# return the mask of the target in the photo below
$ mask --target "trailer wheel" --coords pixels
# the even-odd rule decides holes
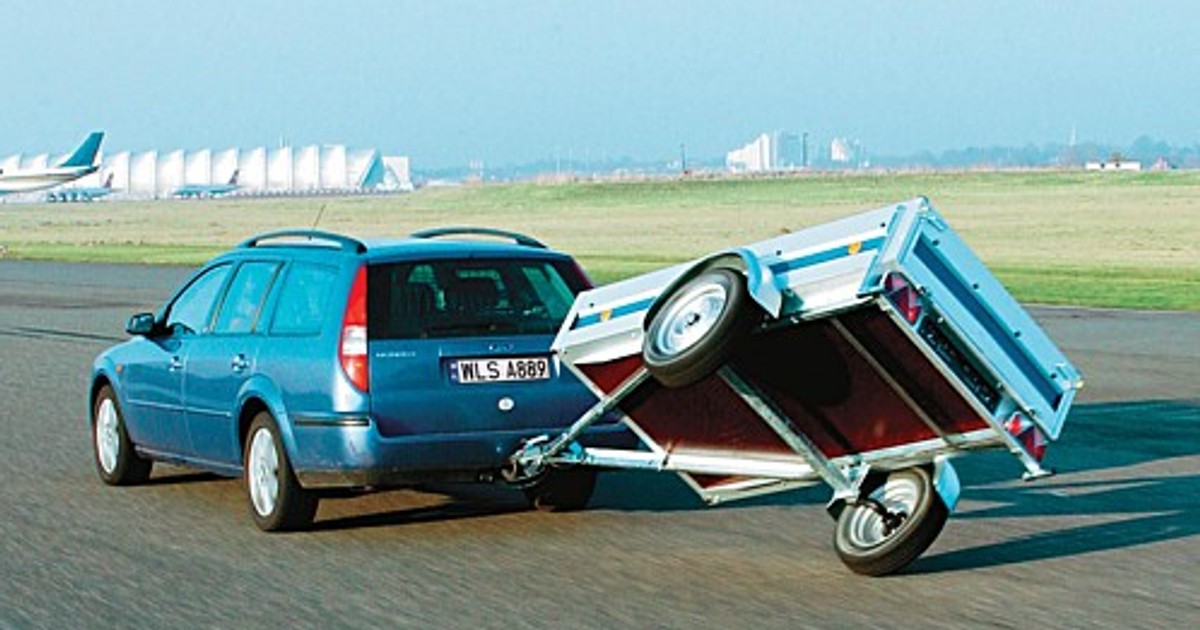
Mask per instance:
[[[665,386],[674,388],[687,386],[708,376],[724,363],[741,338],[748,332],[749,310],[746,306],[747,294],[744,277],[738,272],[727,268],[716,268],[701,274],[672,293],[657,312],[646,331],[643,348],[643,360],[651,375]]]
[[[593,493],[597,476],[596,470],[587,468],[550,468],[531,483],[523,488],[525,495],[531,506],[539,511],[554,512],[577,511],[585,508]]]
[[[915,467],[871,477],[865,481],[862,499],[846,506],[838,517],[833,544],[842,562],[855,573],[872,576],[883,576],[903,569],[923,553],[938,536],[948,517],[948,509],[934,488],[930,471],[924,467]]]

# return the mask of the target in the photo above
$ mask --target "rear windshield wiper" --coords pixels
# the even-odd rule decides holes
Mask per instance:
[[[518,329],[517,324],[513,322],[499,321],[477,321],[473,322],[459,322],[455,323],[434,325],[425,327],[422,332],[426,335],[441,333],[468,332],[512,332]]]

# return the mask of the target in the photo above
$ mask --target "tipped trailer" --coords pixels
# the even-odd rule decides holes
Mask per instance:
[[[552,346],[557,359],[590,386],[599,400],[563,433],[530,439],[508,460],[507,480],[528,485],[560,470],[579,466],[676,472],[709,505],[823,482],[833,489],[828,509],[835,520],[834,546],[841,560],[856,573],[880,576],[903,569],[930,546],[956,505],[961,487],[950,459],[977,449],[1006,449],[1020,462],[1027,480],[1053,474],[1041,465],[1048,442],[1058,439],[1082,375],[923,197],[712,255],[688,263],[586,291],[578,296]],[[636,449],[583,447],[577,440],[589,426],[616,413],[643,443]]]

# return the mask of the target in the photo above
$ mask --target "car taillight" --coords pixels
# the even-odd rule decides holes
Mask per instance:
[[[884,284],[885,293],[891,303],[895,306],[902,317],[910,324],[915,324],[920,317],[922,309],[919,293],[902,275],[891,273],[885,277]]]
[[[343,320],[339,350],[339,358],[342,369],[352,384],[362,392],[369,392],[367,313],[367,278],[366,267],[362,266],[358,270],[351,288],[349,297]]]
[[[578,261],[572,261],[576,273],[583,283],[583,289],[589,289],[594,288],[595,284],[584,270]]]
[[[1044,458],[1048,441],[1036,425],[1021,414],[1017,413],[1004,423],[1005,430],[1015,437],[1022,446],[1033,458],[1039,462]]]

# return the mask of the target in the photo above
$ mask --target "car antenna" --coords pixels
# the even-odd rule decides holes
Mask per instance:
[[[317,227],[322,217],[328,203],[323,203],[321,206],[313,223],[311,229],[315,230]]]

